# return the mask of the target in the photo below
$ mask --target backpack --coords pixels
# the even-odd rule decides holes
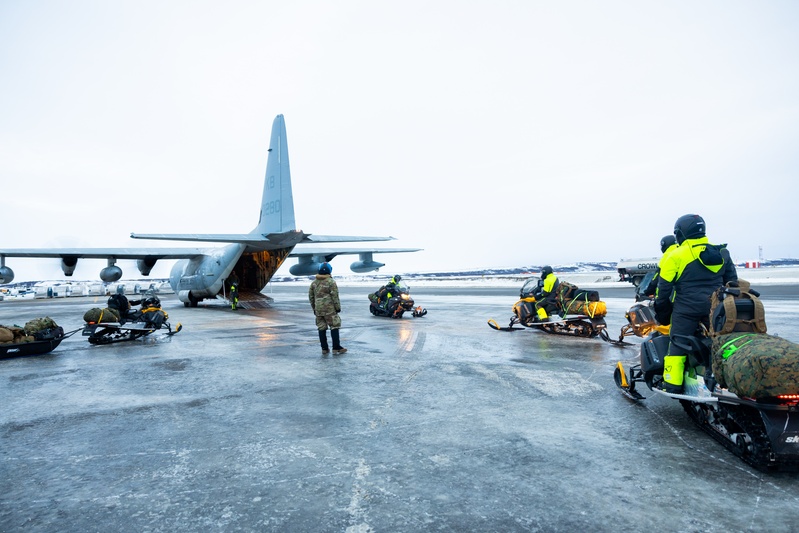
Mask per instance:
[[[571,283],[565,281],[561,281],[557,289],[558,298],[562,302],[566,300],[572,299],[578,288],[577,286]]]
[[[114,309],[117,309],[123,312],[127,311],[129,308],[129,304],[128,300],[124,295],[120,294],[114,294],[108,298],[107,307]]]
[[[765,334],[767,330],[764,307],[759,298],[759,293],[750,288],[750,282],[739,279],[736,286],[731,286],[731,283],[715,291],[711,298],[710,325],[709,331],[711,336],[725,335],[734,332],[760,333]]]

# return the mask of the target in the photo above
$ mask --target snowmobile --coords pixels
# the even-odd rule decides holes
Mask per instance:
[[[410,295],[410,289],[402,280],[389,290],[385,286],[375,292],[368,295],[370,302],[370,312],[376,316],[397,318],[401,318],[405,312],[410,311],[413,317],[421,317],[427,314],[427,310],[419,306],[414,307],[414,301]]]
[[[517,323],[529,328],[538,329],[549,333],[591,338],[599,336],[603,340],[610,341],[604,317],[607,311],[605,303],[600,301],[597,291],[582,290],[567,282],[560,282],[557,291],[557,298],[559,319],[542,321],[537,316],[535,305],[536,299],[541,297],[543,282],[538,278],[531,278],[526,281],[520,290],[519,300],[513,305],[513,315],[507,327],[500,327],[495,320],[490,319],[487,324],[495,330],[508,331],[523,329],[514,327]]]
[[[742,396],[720,386],[712,372],[712,340],[707,329],[703,326],[692,336],[669,337],[666,326],[657,326],[653,315],[650,321],[642,321],[629,327],[641,332],[648,330],[640,347],[639,361],[626,370],[621,360],[617,363],[614,373],[615,382],[625,396],[637,402],[647,399],[637,389],[636,384],[644,383],[650,391],[678,400],[690,418],[703,430],[744,461],[759,470],[768,472],[778,470],[799,471],[799,384],[794,394],[782,394],[758,398]],[[669,342],[675,342],[687,355],[683,394],[674,394],[661,390],[664,357],[668,352]]]
[[[620,346],[629,346],[633,344],[623,340],[632,335],[642,338],[655,331],[668,336],[669,331],[669,327],[657,324],[652,306],[653,300],[646,302],[640,302],[635,304],[629,308],[625,315],[628,323],[622,326],[618,340],[609,340],[610,343]]]
[[[182,324],[178,323],[174,330],[168,321],[168,314],[162,310],[160,300],[155,295],[148,295],[142,301],[142,309],[130,315],[130,321],[123,319],[106,323],[101,318],[96,321],[87,321],[83,329],[82,335],[87,337],[90,344],[102,345],[138,339],[149,335],[161,329],[167,329],[166,336],[170,337],[182,330]]]

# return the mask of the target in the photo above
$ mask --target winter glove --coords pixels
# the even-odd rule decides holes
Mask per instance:
[[[671,302],[659,304],[656,301],[655,306],[655,318],[658,324],[663,325],[669,325],[671,317],[672,311],[672,306]]]

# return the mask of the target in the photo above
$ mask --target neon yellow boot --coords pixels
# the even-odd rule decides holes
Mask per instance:
[[[542,308],[537,308],[537,316],[540,322],[541,321],[546,321],[548,320],[548,316],[546,310]]]
[[[686,356],[679,355],[664,356],[664,365],[662,390],[666,392],[679,394],[683,392],[684,371]]]

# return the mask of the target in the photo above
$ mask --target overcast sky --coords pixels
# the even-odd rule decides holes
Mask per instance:
[[[64,1],[0,0],[0,247],[147,246],[149,242],[130,240],[129,233],[246,233],[257,223],[271,124],[276,114],[285,114],[298,228],[308,233],[394,235],[393,246],[425,248],[418,254],[376,256],[388,264],[385,273],[595,261],[658,256],[660,239],[683,213],[702,214],[712,242],[727,242],[735,260],[757,259],[760,245],[766,259],[799,257],[798,208],[799,128],[799,1],[474,1],[336,2]],[[60,275],[57,261],[6,259],[19,280],[36,278],[31,267],[43,263]],[[81,261],[75,278],[95,279],[104,261]],[[334,274],[345,274],[352,257],[334,259]],[[126,277],[138,275],[132,263],[122,264]],[[155,242],[154,247],[192,244]]]

